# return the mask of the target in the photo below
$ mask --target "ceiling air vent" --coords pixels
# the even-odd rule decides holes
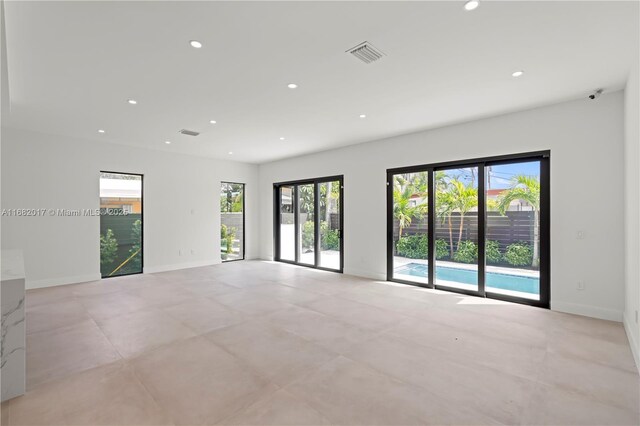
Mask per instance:
[[[184,129],[180,130],[179,133],[186,135],[193,136],[197,136],[201,133],[195,131]]]
[[[365,41],[350,49],[345,52],[351,54],[360,60],[367,64],[374,62],[382,58],[385,54],[381,51],[373,46],[369,42]]]

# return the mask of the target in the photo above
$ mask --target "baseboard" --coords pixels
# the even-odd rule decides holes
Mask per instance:
[[[155,273],[172,271],[184,269],[209,266],[216,265],[222,263],[220,260],[216,261],[206,260],[208,261],[199,261],[187,262],[175,264],[154,266],[146,266],[142,269],[144,273]]]
[[[68,277],[52,278],[45,279],[39,280],[31,280],[27,277],[25,285],[26,289],[34,289],[80,283],[100,280],[101,278],[100,272],[95,274],[92,274]]]
[[[588,305],[577,304],[565,302],[555,302],[551,301],[551,309],[555,311],[586,316],[601,319],[619,322],[622,322],[623,318],[622,311],[614,310]]]
[[[92,274],[68,277],[52,278],[37,280],[29,280],[27,277],[25,285],[26,289],[34,289],[81,283],[100,280],[102,278],[100,273]],[[144,267],[143,273],[151,273],[171,271],[183,269],[214,265],[222,263],[219,261],[215,262],[209,261],[201,261],[197,262],[189,262],[167,265]]]
[[[356,269],[348,268],[344,268],[344,274],[376,280],[382,281],[386,281],[386,274],[373,273],[369,271],[364,271]]]
[[[629,324],[631,323],[626,313],[623,316],[623,323],[626,334],[628,338],[632,353],[637,367],[640,373],[640,349],[638,343],[637,336],[632,335],[632,328]]]

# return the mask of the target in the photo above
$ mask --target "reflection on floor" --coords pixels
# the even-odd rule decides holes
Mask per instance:
[[[413,287],[379,282],[289,265],[245,260],[210,267],[109,279],[103,281],[31,291],[27,295],[28,355],[28,393],[2,405],[2,424],[449,424],[639,424],[639,380],[622,325],[529,307]]]

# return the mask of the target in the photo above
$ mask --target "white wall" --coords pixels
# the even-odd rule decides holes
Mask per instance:
[[[246,183],[246,257],[251,258],[258,256],[257,209],[257,165],[195,157],[98,142],[94,140],[82,140],[6,128],[2,128],[1,165],[1,208],[40,208],[99,209],[99,172],[103,170],[144,174],[144,271],[149,272],[210,264],[220,262],[219,237],[219,193],[221,180]],[[24,250],[28,288],[99,279],[99,217],[6,217],[2,218],[2,249],[19,248]]]
[[[273,182],[332,175],[344,174],[345,218],[345,273],[385,280],[386,256],[386,213],[385,184],[387,168],[551,149],[551,309],[621,321],[624,302],[623,206],[623,93],[616,92],[592,101],[585,99],[377,141],[261,165],[259,169],[261,256],[269,260],[273,255],[273,227],[272,186]],[[577,291],[577,281],[585,281],[585,291]],[[578,240],[575,234],[580,230],[585,231],[585,239]]]
[[[640,94],[639,77],[640,71],[638,53],[636,49],[635,56],[635,64],[630,73],[625,92],[625,142],[624,147],[625,169],[625,299],[624,322],[638,368],[640,368],[640,329],[637,316],[640,309],[640,157],[640,111],[639,104]]]

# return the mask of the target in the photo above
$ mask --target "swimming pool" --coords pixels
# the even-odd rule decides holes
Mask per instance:
[[[539,279],[535,277],[490,272],[486,272],[486,287],[503,290],[514,291],[539,295]],[[436,266],[436,278],[439,280],[472,285],[477,285],[477,271],[443,266]],[[394,269],[395,274],[399,274],[419,277],[424,278],[428,277],[428,265],[415,263],[410,263]]]

